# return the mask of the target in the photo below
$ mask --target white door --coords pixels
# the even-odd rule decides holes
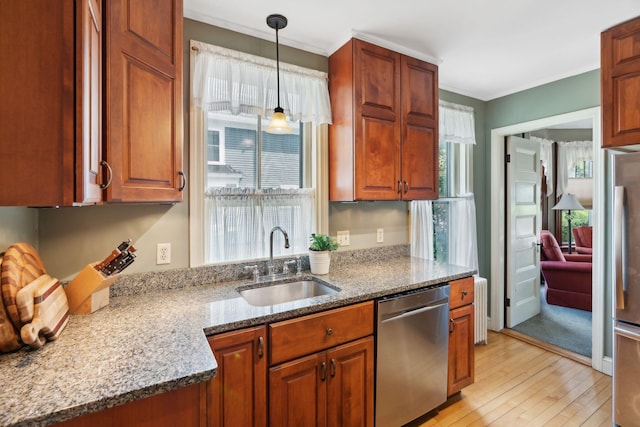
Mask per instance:
[[[507,164],[507,255],[507,272],[506,309],[507,327],[512,327],[540,313],[540,289],[539,248],[538,244],[541,226],[540,191],[541,164],[540,159],[540,144],[526,139],[511,136],[507,138],[507,152],[510,156],[510,160]]]

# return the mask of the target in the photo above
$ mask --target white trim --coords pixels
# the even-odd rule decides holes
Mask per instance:
[[[606,373],[607,365],[604,355],[604,285],[604,253],[605,249],[604,228],[604,205],[605,183],[603,170],[604,164],[604,152],[601,148],[600,106],[583,110],[512,125],[491,130],[491,150],[490,157],[491,167],[490,198],[491,236],[491,304],[490,329],[498,331],[504,327],[504,317],[505,277],[504,273],[505,231],[505,215],[504,140],[505,136],[527,132],[563,123],[584,119],[591,119],[593,124],[593,139],[594,153],[598,153],[594,158],[594,184],[593,215],[595,219],[593,239],[594,248],[592,293],[593,297],[592,322],[592,368]]]

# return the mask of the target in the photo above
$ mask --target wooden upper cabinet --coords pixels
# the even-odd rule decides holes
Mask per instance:
[[[329,57],[329,88],[332,108],[333,122],[329,129],[330,201],[363,200],[393,200],[430,199],[437,198],[437,130],[438,82],[436,66],[357,39],[352,39]]]
[[[438,71],[436,66],[413,58],[402,56],[402,67],[401,85],[402,93],[402,173],[403,199],[438,199],[438,104]]]
[[[601,91],[603,138],[603,147],[611,147],[640,144],[640,16],[603,32],[601,36]]]
[[[94,203],[100,199],[99,179],[101,102],[100,98],[101,38],[101,2],[94,0],[63,0],[54,2],[4,1],[0,7],[0,100],[0,141],[3,150],[0,159],[0,206],[55,206]]]
[[[110,166],[112,182],[106,191],[106,202],[182,202],[182,191],[186,183],[182,168],[183,127],[182,110],[182,0],[133,1],[125,0],[111,0],[105,4],[105,54],[104,129],[105,159]]]

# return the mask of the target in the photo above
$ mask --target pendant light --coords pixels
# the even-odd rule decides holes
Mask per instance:
[[[276,30],[276,53],[277,75],[277,105],[272,116],[271,122],[265,131],[274,134],[284,134],[291,133],[292,130],[288,126],[286,117],[283,110],[280,105],[280,87],[279,64],[279,46],[278,31],[286,27],[288,22],[285,16],[278,14],[272,14],[267,17],[266,21],[268,26]]]

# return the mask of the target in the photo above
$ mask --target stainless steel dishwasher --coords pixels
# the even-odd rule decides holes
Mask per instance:
[[[378,300],[376,307],[377,318],[376,365],[376,395],[375,418],[377,427],[401,426],[425,414],[446,401],[447,387],[449,300],[449,285],[440,287],[395,295]]]

